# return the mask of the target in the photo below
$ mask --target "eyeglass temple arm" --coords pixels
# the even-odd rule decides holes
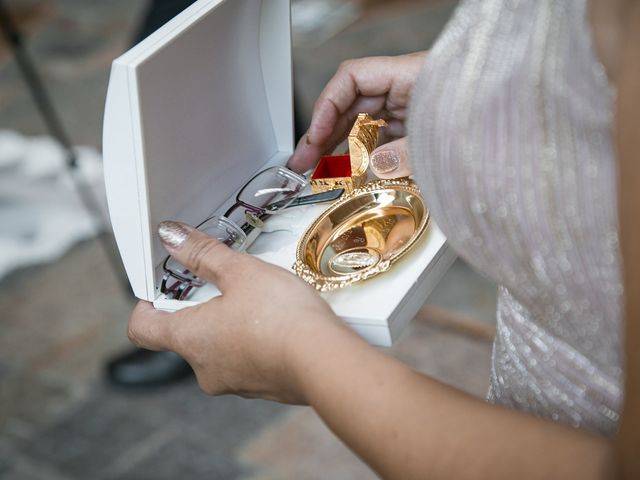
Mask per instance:
[[[344,193],[344,189],[336,189],[325,192],[299,197],[287,205],[288,199],[270,204],[265,207],[266,212],[281,208],[286,208],[332,201],[337,200]]]

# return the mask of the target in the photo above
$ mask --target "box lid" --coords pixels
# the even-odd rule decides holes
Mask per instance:
[[[156,299],[159,268],[166,254],[155,234],[156,225],[162,220],[173,219],[196,224],[222,206],[244,182],[268,163],[283,163],[294,149],[290,25],[290,8],[288,0],[200,0],[139,44],[113,62],[105,110],[103,142],[108,201],[113,228],[127,273],[136,296],[149,300]]]

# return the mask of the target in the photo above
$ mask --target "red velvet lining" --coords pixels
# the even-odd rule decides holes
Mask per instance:
[[[351,168],[350,155],[346,155],[324,156],[320,158],[320,160],[312,176],[313,180],[328,178],[351,177]]]

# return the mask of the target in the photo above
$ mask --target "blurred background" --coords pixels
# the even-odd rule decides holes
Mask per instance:
[[[111,61],[185,2],[164,0],[7,0],[1,1],[24,40],[25,49],[43,82],[78,162],[70,171],[65,164],[68,155],[52,137],[5,34],[8,27],[4,21],[0,46],[0,479],[31,479],[368,479],[376,476],[336,439],[310,409],[230,397],[210,398],[201,393],[191,377],[156,388],[120,388],[107,381],[106,364],[131,348],[126,338],[126,323],[134,300],[127,290],[109,231],[97,237],[101,224],[78,196],[72,177],[82,180],[97,201],[97,212],[103,208],[100,158],[102,115]],[[342,60],[361,56],[399,54],[428,48],[446,22],[456,2],[427,0],[292,0],[296,110],[301,132],[307,127],[314,100]],[[482,397],[486,393],[495,310],[495,287],[458,259],[413,322],[389,353],[430,375]]]

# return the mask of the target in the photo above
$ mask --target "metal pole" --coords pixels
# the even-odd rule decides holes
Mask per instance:
[[[25,81],[36,106],[42,117],[46,127],[52,136],[63,148],[65,152],[67,170],[86,210],[99,224],[98,240],[114,273],[118,279],[124,292],[129,298],[132,293],[127,280],[123,276],[119,257],[105,232],[109,230],[109,222],[105,217],[99,203],[86,179],[78,167],[77,157],[67,134],[38,73],[25,47],[24,42],[5,5],[4,0],[0,0],[0,28],[13,54],[19,69]]]

